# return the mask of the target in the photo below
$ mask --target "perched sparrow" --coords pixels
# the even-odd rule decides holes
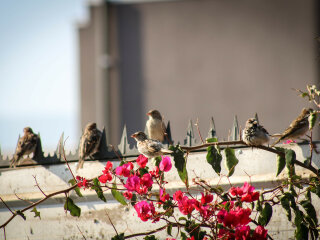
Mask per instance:
[[[138,151],[146,157],[149,158],[151,158],[159,156],[166,154],[171,154],[172,152],[171,150],[165,149],[164,149],[162,145],[159,141],[150,139],[148,139],[145,133],[141,132],[137,132],[131,135],[137,142],[137,145]]]
[[[242,139],[247,145],[252,146],[257,146],[262,145],[268,142],[269,142],[269,134],[263,126],[259,125],[259,124],[255,118],[249,118],[246,122],[245,129],[244,127]]]
[[[35,152],[39,138],[37,134],[34,134],[32,129],[30,127],[26,127],[22,130],[24,131],[24,135],[23,136],[19,138],[18,142],[14,156],[13,160],[10,165],[11,167],[14,166],[14,168],[22,156],[27,155],[28,155]]]
[[[102,135],[102,132],[97,129],[96,123],[88,123],[85,128],[83,135],[81,137],[79,147],[79,162],[77,168],[77,169],[82,168],[83,168],[84,161],[87,156],[91,157],[91,155],[97,152],[99,147]]]
[[[146,125],[148,132],[148,136],[150,139],[157,140],[163,143],[166,130],[165,123],[164,125],[163,119],[159,111],[157,110],[150,110],[147,114],[149,117],[148,122],[147,120]]]
[[[278,143],[283,140],[292,139],[296,139],[302,136],[308,132],[309,126],[308,118],[310,114],[313,110],[311,108],[309,109],[304,108],[301,113],[290,125],[282,134],[278,135],[272,135],[275,136],[279,136],[279,139],[273,143],[271,147],[272,147]]]

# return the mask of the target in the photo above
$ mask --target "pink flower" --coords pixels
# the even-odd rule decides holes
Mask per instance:
[[[107,181],[111,181],[112,179],[112,174],[110,172],[106,172],[106,173],[102,175],[97,179],[102,183],[106,183]]]
[[[140,178],[138,176],[134,175],[135,176],[128,177],[126,184],[123,186],[125,187],[130,191],[135,191],[139,192],[140,188]]]
[[[155,208],[153,204],[154,203],[149,203],[146,201],[141,201],[137,203],[136,203],[134,207],[137,213],[139,218],[143,221],[147,221],[148,219],[152,218],[152,217],[155,213]]]
[[[239,225],[244,225],[248,224],[251,220],[249,216],[250,216],[251,212],[251,209],[247,208],[248,209],[244,209],[242,208],[238,207],[235,209],[230,209],[229,212],[224,209],[220,210],[217,215],[217,219],[219,223],[223,223],[225,225],[223,226],[229,227],[233,226],[235,227]]]
[[[156,165],[154,169],[155,170],[153,170],[148,173],[152,174],[150,175],[156,178],[160,177],[159,176],[159,169]]]
[[[190,237],[192,238],[187,238],[187,240],[195,240],[194,236]]]
[[[76,180],[79,182],[77,184],[79,188],[83,187],[84,189],[87,188],[88,188],[88,183],[86,179],[82,177],[78,176],[76,176]]]
[[[116,174],[119,176],[129,177],[130,176],[130,172],[133,168],[134,167],[132,163],[130,162],[128,163],[121,165],[123,166],[118,166],[116,169]]]
[[[148,162],[148,158],[141,154],[142,155],[139,155],[137,159],[136,160],[136,161],[140,168],[145,168]]]
[[[168,199],[169,201],[170,195],[166,193],[165,189],[163,189],[161,188],[159,192],[160,200],[163,202],[167,201]]]
[[[240,187],[234,187],[230,188],[229,192],[234,196],[238,196],[241,197],[241,201],[244,202],[251,202],[255,201],[259,199],[259,192],[254,192],[255,188],[251,185],[246,182],[245,182],[243,186],[244,187],[238,188]]]
[[[129,200],[132,199],[133,195],[132,192],[127,191],[123,193],[124,197]]]
[[[159,169],[162,171],[167,172],[171,170],[172,166],[171,160],[170,157],[167,156],[163,157],[162,155],[162,161],[160,162]]]
[[[193,199],[190,199],[186,196],[185,195],[179,203],[178,201],[178,207],[181,213],[185,215],[191,214],[195,207],[196,204],[197,206],[197,200]]]
[[[213,195],[212,194],[208,194],[204,195],[205,194],[201,193],[202,197],[201,198],[201,202],[203,205],[208,203],[212,202],[213,199]]]
[[[109,172],[110,168],[111,170],[113,166],[113,163],[109,161],[106,163],[106,166],[104,170],[103,169],[103,173],[105,173]]]
[[[255,240],[263,240],[267,239],[267,232],[269,232],[265,229],[264,228],[264,227],[259,225],[259,227],[258,225],[254,231],[253,236]]]
[[[287,144],[296,143],[296,141],[289,139],[290,140],[286,140],[284,143],[283,141],[283,144]]]
[[[141,179],[140,184],[143,186],[147,186],[145,187],[149,188],[151,187],[153,183],[151,175],[148,173],[147,173],[143,175]]]
[[[239,226],[241,227],[237,227],[235,231],[235,239],[238,240],[246,240],[251,239],[250,236],[250,227],[248,226]]]
[[[173,195],[173,199],[178,202],[181,201],[184,195],[184,193],[180,190],[176,191]]]

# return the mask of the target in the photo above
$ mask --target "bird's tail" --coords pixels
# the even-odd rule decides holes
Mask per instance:
[[[16,153],[15,155],[14,153],[13,159],[10,164],[10,169],[12,167],[16,167],[17,162],[18,162],[21,157],[21,155]]]
[[[79,162],[78,163],[76,171],[77,170],[80,168],[82,169],[84,164],[84,159],[83,158],[79,158]]]
[[[173,152],[173,151],[166,149],[161,149],[161,152],[164,154],[172,154]]]

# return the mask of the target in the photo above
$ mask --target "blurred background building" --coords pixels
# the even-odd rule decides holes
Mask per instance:
[[[229,0],[139,1],[116,0],[112,1],[96,1],[90,5],[90,13],[89,20],[79,26],[81,100],[81,124],[82,128],[88,121],[97,121],[99,126],[106,126],[108,137],[113,144],[118,142],[125,123],[129,134],[138,130],[143,130],[147,119],[146,112],[153,108],[158,109],[171,124],[173,139],[182,139],[185,135],[188,120],[192,119],[194,124],[198,119],[202,134],[206,136],[209,125],[210,116],[214,117],[218,135],[222,138],[227,138],[235,114],[238,115],[239,124],[243,126],[247,118],[252,117],[257,112],[261,123],[272,133],[283,131],[307,104],[292,88],[305,89],[306,84],[319,84],[319,55],[317,38],[319,34],[319,3],[314,0],[281,0],[277,1]]]

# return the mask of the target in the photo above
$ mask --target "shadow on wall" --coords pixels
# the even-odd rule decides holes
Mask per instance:
[[[129,5],[117,6],[118,35],[119,56],[120,58],[119,66],[120,78],[120,93],[122,93],[120,107],[121,121],[122,121],[120,125],[122,130],[124,124],[127,124],[128,134],[129,136],[136,131],[143,131],[144,129],[145,115],[143,105],[143,94],[144,89],[142,72],[141,31],[141,18],[139,12],[134,6]],[[133,139],[129,137],[129,143],[134,143]]]

